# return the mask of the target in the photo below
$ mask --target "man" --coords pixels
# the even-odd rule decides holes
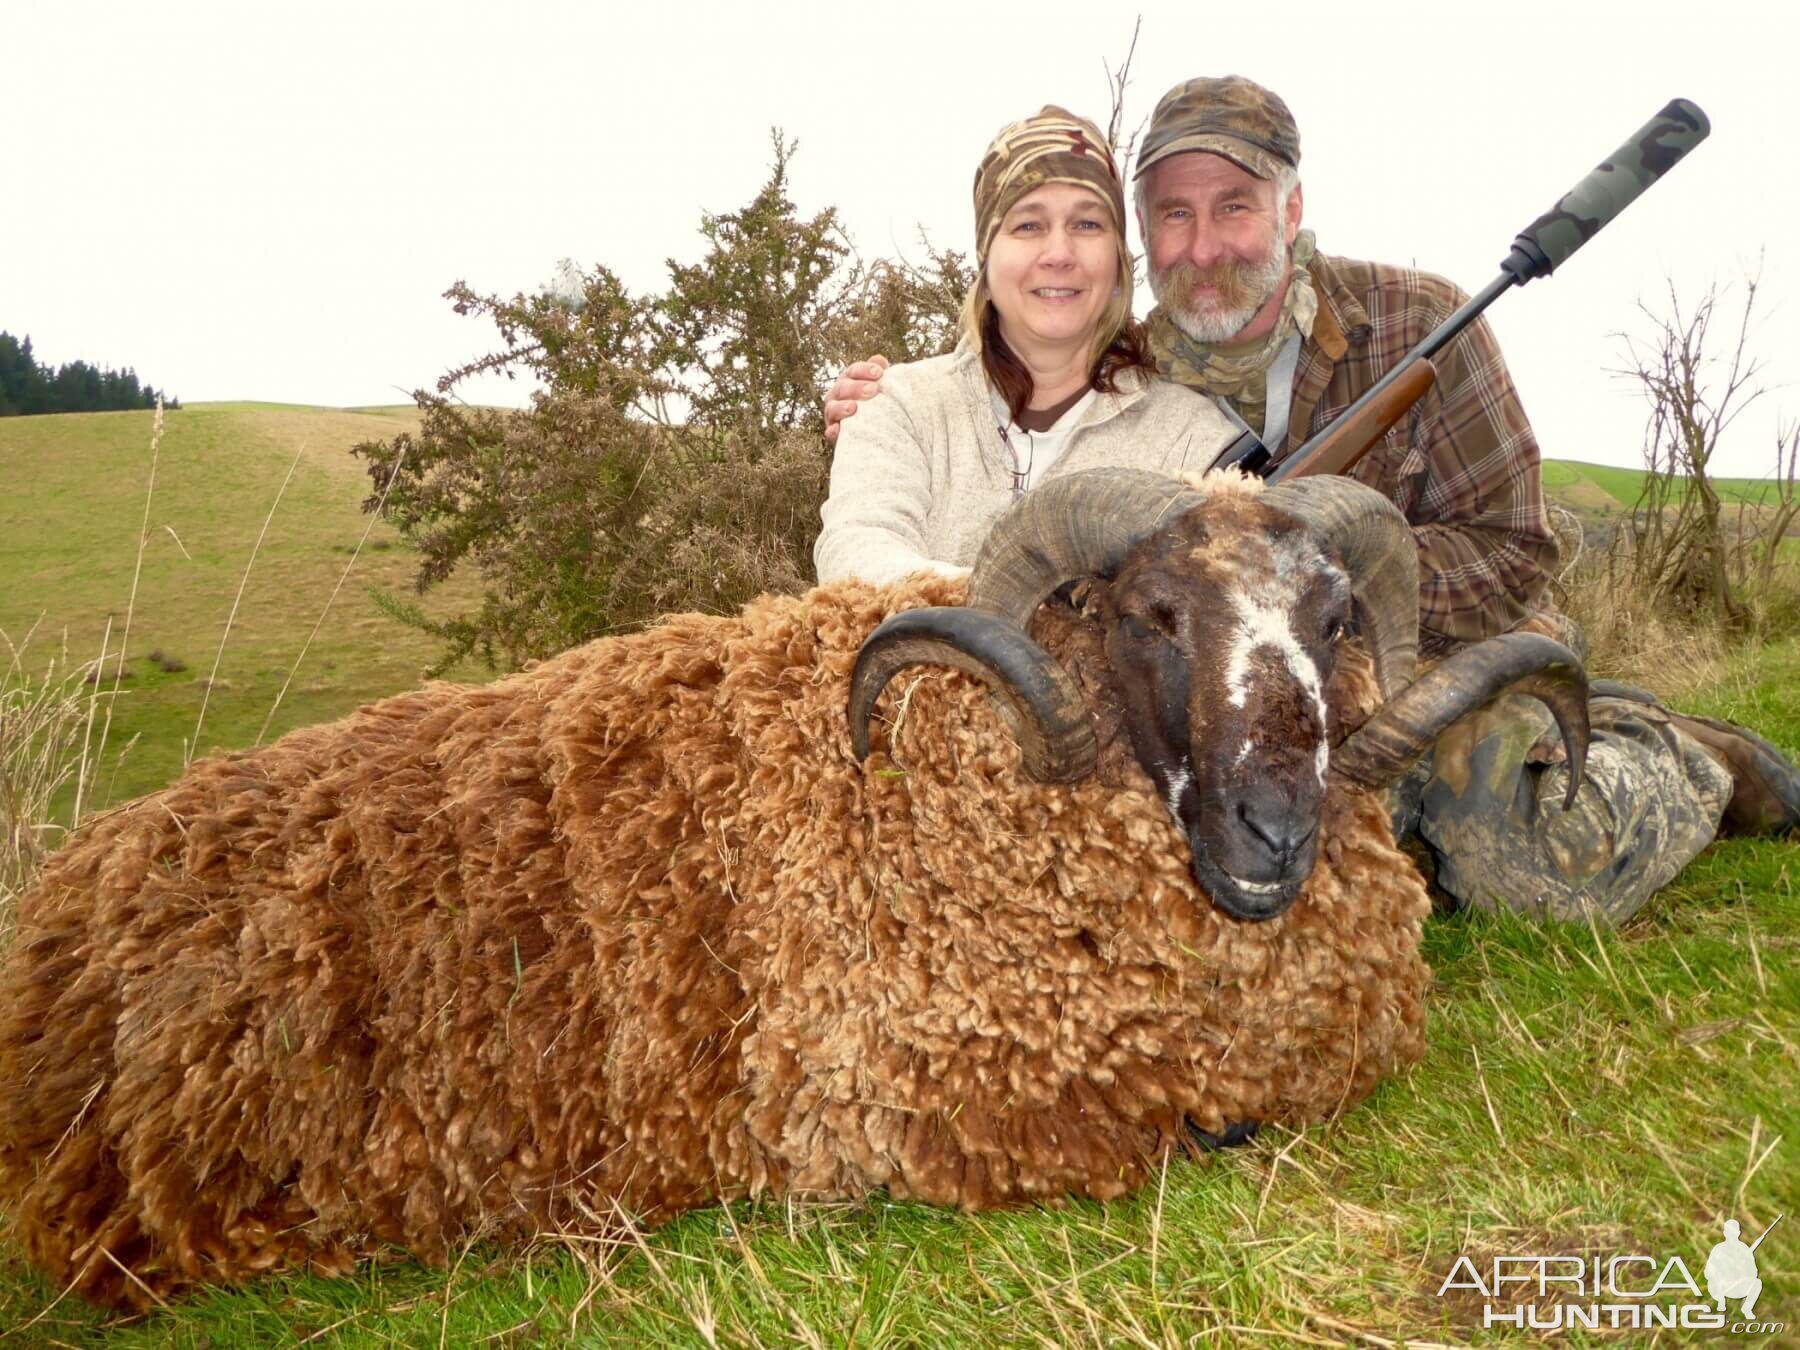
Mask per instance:
[[[1723,1312],[1726,1302],[1742,1300],[1740,1317],[1747,1319],[1754,1318],[1754,1308],[1763,1287],[1752,1248],[1740,1240],[1741,1227],[1736,1219],[1727,1219],[1723,1225],[1724,1240],[1711,1249],[1703,1269],[1708,1295],[1714,1300],[1718,1311]]]
[[[1467,298],[1455,285],[1411,269],[1324,255],[1304,228],[1298,127],[1282,99],[1248,79],[1193,79],[1168,92],[1153,112],[1136,167],[1137,204],[1157,306],[1148,320],[1150,344],[1162,375],[1203,393],[1262,438],[1277,461],[1337,417]],[[1560,811],[1565,774],[1546,710],[1532,700],[1508,699],[1450,729],[1400,797],[1396,828],[1417,831],[1429,847],[1439,884],[1462,903],[1512,907],[1554,917],[1622,921],[1713,838],[1721,819],[1749,831],[1800,827],[1800,776],[1766,743],[1726,724],[1677,717],[1636,691],[1615,686],[1593,702],[1595,741],[1577,805]],[[1419,551],[1421,648],[1430,657],[1467,642],[1522,628],[1580,642],[1579,633],[1544,603],[1556,547],[1543,506],[1538,447],[1489,326],[1478,320],[1436,357],[1438,383],[1352,472],[1398,504],[1412,525]],[[851,368],[826,404],[828,423],[850,414],[863,390],[851,376],[879,378],[878,367]]]
[[[1447,282],[1412,270],[1321,256],[1302,222],[1298,128],[1281,99],[1245,78],[1192,79],[1164,96],[1153,117],[1136,165],[1138,213],[1158,305],[1149,322],[1152,350],[1164,375],[1219,400],[1257,431],[1278,460],[1337,416],[1467,297]],[[1538,448],[1488,325],[1480,321],[1441,355],[1439,383],[1357,468],[1354,475],[1395,501],[1415,526],[1421,557],[1421,622],[1428,645],[1470,640],[1510,630],[1529,616],[1544,592],[1556,549],[1541,497]]]

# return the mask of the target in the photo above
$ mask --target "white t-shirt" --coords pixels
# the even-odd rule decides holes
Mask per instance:
[[[1029,432],[1014,424],[1008,426],[1006,435],[1018,466],[1030,466],[1024,485],[1028,491],[1040,482],[1044,474],[1060,455],[1071,432],[1095,398],[1095,391],[1090,389],[1061,415],[1048,431]]]

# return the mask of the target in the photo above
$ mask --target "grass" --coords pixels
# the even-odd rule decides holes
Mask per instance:
[[[1331,1127],[1269,1134],[1242,1151],[1170,1163],[1162,1182],[1116,1204],[969,1216],[878,1199],[864,1206],[745,1205],[697,1213],[654,1233],[507,1255],[477,1246],[445,1272],[398,1262],[340,1281],[282,1277],[241,1292],[212,1294],[147,1318],[117,1320],[70,1302],[16,1263],[0,1266],[0,1324],[16,1325],[50,1307],[33,1331],[70,1345],[160,1346],[518,1344],[1307,1344],[1465,1341],[1478,1334],[1478,1308],[1435,1293],[1458,1256],[1522,1252],[1679,1254],[1697,1274],[1723,1217],[1736,1214],[1751,1232],[1800,1206],[1800,988],[1793,973],[1800,940],[1800,853],[1790,844],[1739,842],[1716,846],[1619,934],[1460,914],[1427,923],[1427,954],[1437,974],[1426,1061]],[[1767,1315],[1798,1323],[1795,1226],[1784,1221],[1758,1252]],[[1782,741],[1800,743],[1800,648],[1770,654],[1771,679],[1719,697],[1721,711],[1750,696],[1787,710]]]
[[[1787,1322],[1786,1344],[1800,1325],[1800,849],[1791,843],[1729,841],[1714,846],[1618,933],[1459,913],[1427,922],[1425,952],[1435,972],[1426,1060],[1333,1124],[1295,1133],[1273,1129],[1242,1150],[1170,1162],[1157,1183],[1120,1202],[969,1216],[878,1198],[861,1205],[744,1204],[699,1212],[650,1234],[624,1230],[608,1241],[548,1241],[523,1254],[474,1245],[441,1271],[396,1258],[339,1281],[291,1275],[193,1298],[151,1316],[122,1318],[57,1295],[0,1236],[0,1346],[537,1345],[991,1344],[1312,1345],[1523,1341],[1514,1333],[1481,1331],[1476,1303],[1436,1293],[1457,1257],[1530,1252],[1679,1255],[1697,1275],[1724,1216],[1738,1216],[1751,1236],[1786,1211],[1758,1254],[1764,1315]],[[322,421],[358,437],[371,415],[233,407],[171,413],[152,523],[175,525],[191,558],[147,551],[132,644],[145,660],[114,720],[115,741],[132,715],[148,744],[162,693],[191,710],[244,560],[301,429],[314,438],[257,564],[282,585],[252,584],[226,659],[243,656],[239,682],[214,694],[219,744],[260,719],[357,533],[360,486],[323,452]],[[71,650],[97,654],[104,615],[128,590],[143,483],[126,469],[148,444],[148,417],[117,413],[92,419],[94,449],[39,443],[31,505],[0,534],[0,603],[22,614],[19,577],[31,565],[30,599],[71,631]],[[1731,655],[1686,706],[1753,724],[1792,753],[1800,750],[1800,640]],[[388,625],[364,602],[331,640],[337,679],[316,707],[411,685],[430,645]],[[149,671],[152,649],[187,660],[188,672]],[[34,530],[43,559],[11,537],[18,524]],[[16,454],[20,435],[0,421],[0,454]],[[54,508],[60,526],[38,526],[23,516]],[[365,560],[407,569],[398,549]]]
[[[409,409],[354,412],[236,403],[191,405],[167,413],[127,656],[94,805],[132,797],[172,781],[189,754],[203,697],[208,706],[196,753],[251,745],[368,522],[359,507],[369,481],[346,449],[360,438],[389,437],[415,424]],[[123,633],[148,479],[151,412],[0,419],[0,463],[6,464],[9,490],[0,501],[0,629],[16,643],[33,632],[26,666],[96,660],[110,620],[113,653]],[[412,561],[389,526],[377,526],[269,729],[268,737],[349,712],[362,703],[415,685],[436,643],[380,614],[367,594],[371,582],[402,591],[410,584]],[[210,698],[204,688],[246,563],[290,464],[295,469],[250,575]],[[109,658],[101,688],[110,690],[117,661]],[[433,612],[464,594],[458,589],[432,605]]]
[[[14,908],[12,902],[60,840],[60,832],[51,822],[53,800],[68,782],[80,783],[81,745],[84,734],[91,733],[94,700],[83,677],[96,667],[24,669],[18,652],[8,647],[0,657],[0,952],[11,937]]]
[[[1633,506],[1640,499],[1645,475],[1643,470],[1568,461],[1546,461],[1542,467],[1544,488],[1551,498],[1578,510],[1616,510]],[[1760,502],[1775,491],[1774,484],[1769,479],[1717,478],[1712,482],[1724,502]]]

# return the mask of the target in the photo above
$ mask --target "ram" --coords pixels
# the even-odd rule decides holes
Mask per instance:
[[[1102,473],[1039,489],[995,532],[969,585],[927,576],[882,590],[850,582],[589,644],[485,688],[432,685],[256,751],[201,761],[173,786],[85,823],[24,898],[0,993],[0,1203],[31,1260],[92,1298],[128,1302],[302,1262],[333,1271],[388,1243],[435,1262],[468,1237],[591,1228],[624,1211],[652,1223],[699,1204],[764,1193],[855,1198],[874,1189],[969,1208],[1125,1192],[1172,1147],[1262,1121],[1310,1122],[1354,1103],[1422,1052],[1422,882],[1392,843],[1380,789],[1451,716],[1524,674],[1582,747],[1581,673],[1553,643],[1507,640],[1412,682],[1417,566],[1405,523],[1378,495],[1344,481],[1263,491],[1235,478],[1201,485]],[[1048,596],[1076,577],[1078,608]]]

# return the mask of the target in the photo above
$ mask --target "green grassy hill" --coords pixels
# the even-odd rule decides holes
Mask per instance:
[[[1642,470],[1570,461],[1551,460],[1543,464],[1543,485],[1550,498],[1578,511],[1613,511],[1634,506],[1641,494],[1646,473]],[[1773,494],[1775,487],[1769,479],[1720,478],[1713,481],[1722,501],[1759,503]]]
[[[121,800],[168,783],[189,755],[211,666],[243,571],[290,464],[300,459],[251,573],[200,728],[198,752],[251,746],[368,521],[360,508],[369,480],[347,449],[360,439],[387,438],[417,425],[411,405],[341,409],[251,401],[186,405],[167,414],[121,696],[117,701],[98,801]],[[150,466],[151,412],[0,418],[0,629],[15,646],[30,638],[25,666],[39,674],[54,656],[64,668],[98,657],[110,618],[109,652],[122,640]],[[411,580],[412,560],[392,530],[379,523],[266,734],[345,714],[366,701],[413,686],[436,649],[432,640],[380,614],[368,596],[371,583],[404,592]],[[1642,471],[1554,460],[1543,469],[1550,498],[1589,516],[1629,508],[1641,488]],[[475,591],[467,579],[433,599],[432,612],[447,612]],[[1730,499],[1753,498],[1769,485],[1753,480],[1721,480],[1721,492]]]
[[[95,804],[126,799],[172,780],[193,740],[210,671],[246,565],[290,465],[294,474],[270,522],[237,612],[199,735],[199,751],[251,746],[369,521],[359,507],[369,488],[362,464],[346,453],[357,440],[388,437],[417,426],[412,408],[347,411],[248,402],[190,405],[166,414],[126,663]],[[24,667],[39,676],[53,657],[63,669],[97,658],[110,620],[109,653],[122,642],[151,465],[152,412],[0,418],[0,633],[25,650]],[[379,612],[368,595],[372,583],[404,591],[412,575],[412,558],[389,527],[378,522],[270,726],[268,739],[416,684],[436,644]],[[452,607],[455,593],[434,607]]]

